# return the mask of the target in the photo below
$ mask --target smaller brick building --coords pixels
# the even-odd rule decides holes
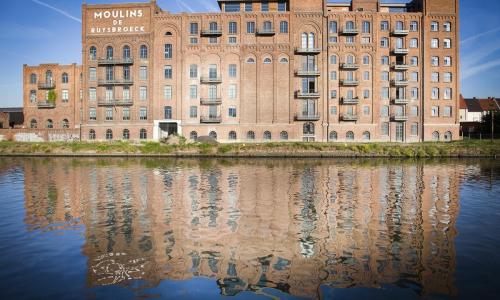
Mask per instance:
[[[21,128],[23,127],[24,119],[23,108],[0,108],[0,129],[6,129]]]

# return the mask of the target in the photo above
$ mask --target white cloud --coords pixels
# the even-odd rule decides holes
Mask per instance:
[[[484,73],[486,71],[494,68],[498,66],[500,66],[500,59],[496,59],[496,60],[489,61],[479,65],[465,69],[463,69],[462,75],[462,79],[466,79],[480,73]]]
[[[80,23],[82,23],[81,19],[76,17],[65,11],[56,7],[50,5],[44,2],[37,0],[32,0],[32,2],[48,8],[64,16]]]
[[[182,0],[175,0],[177,5],[180,7],[178,8],[184,9],[191,13],[193,13],[195,11],[192,7],[187,4]]]
[[[500,27],[494,29],[478,34],[477,34],[462,40],[460,43],[462,44],[479,39],[480,38],[497,32],[500,31]]]

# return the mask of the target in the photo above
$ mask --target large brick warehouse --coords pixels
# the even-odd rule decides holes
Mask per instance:
[[[256,0],[219,0],[221,11],[216,13],[186,13],[174,14],[161,9],[154,0],[146,3],[131,3],[82,6],[82,65],[43,64],[36,66],[24,66],[24,108],[26,128],[78,129],[82,140],[159,140],[175,132],[193,141],[202,136],[211,136],[222,142],[302,141],[409,142],[459,139],[459,39],[458,0],[414,0],[405,4],[388,4],[375,0],[355,0],[345,3],[329,3],[325,0],[260,1]]]

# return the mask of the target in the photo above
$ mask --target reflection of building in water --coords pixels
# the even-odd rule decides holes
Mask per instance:
[[[162,161],[156,166],[124,160],[111,161],[100,167],[102,161],[88,160],[72,161],[58,160],[47,163],[32,160],[25,164],[27,223],[36,227],[78,219],[86,228],[86,239],[83,251],[89,260],[88,280],[90,285],[114,284],[131,279],[143,278],[153,286],[163,279],[185,280],[195,276],[216,277],[222,293],[232,295],[244,290],[255,290],[265,287],[274,287],[295,295],[316,297],[319,285],[326,284],[336,287],[374,287],[391,283],[415,285],[425,294],[435,293],[454,294],[453,277],[455,266],[454,239],[456,235],[455,224],[458,212],[459,175],[465,165],[385,164],[365,166],[341,162],[318,164],[312,162],[256,161],[233,164],[187,161],[178,162]]]

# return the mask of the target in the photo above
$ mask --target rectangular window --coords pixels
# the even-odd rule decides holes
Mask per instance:
[[[434,38],[434,39],[431,40],[431,48],[438,48],[439,46],[439,40]]]
[[[369,71],[364,71],[363,74],[363,80],[367,81],[370,80],[370,75]]]
[[[418,88],[412,88],[411,91],[411,99],[413,100],[418,99]]]
[[[370,107],[368,106],[364,106],[363,109],[363,113],[366,117],[367,116],[370,114]]]
[[[109,121],[113,120],[113,108],[108,108],[110,107],[106,108],[105,115],[105,120]]]
[[[337,90],[331,90],[330,93],[330,98],[333,99],[337,98]]]
[[[198,86],[196,85],[190,85],[189,91],[190,99],[197,99],[198,97]]]
[[[167,59],[172,59],[173,52],[172,49],[172,44],[165,44],[164,51],[164,58]]]
[[[140,100],[147,100],[147,88],[146,86],[142,86],[139,88],[140,94]]]
[[[452,62],[451,57],[447,56],[445,56],[444,59],[444,66],[451,66],[452,64]]]
[[[444,109],[443,116],[446,117],[451,117],[452,115],[452,107],[450,106],[445,106]]]
[[[171,100],[172,98],[172,87],[171,85],[168,85],[164,86],[164,99],[167,100]]]
[[[370,91],[368,90],[364,90],[363,93],[364,98],[367,99],[370,97]]]
[[[261,10],[262,12],[266,12],[269,11],[269,3],[267,2],[262,2],[261,5]]]
[[[240,10],[240,3],[225,3],[224,6],[224,11],[227,12],[239,12]]]
[[[330,109],[330,114],[333,115],[337,115],[337,108],[336,106],[332,106]]]
[[[228,40],[228,44],[232,44],[233,45],[237,43],[237,38],[235,37],[229,37]]]
[[[431,21],[431,31],[438,31],[439,27],[439,26],[438,22],[433,21],[432,23]]]
[[[439,115],[439,107],[437,106],[432,106],[431,109],[431,116],[434,117],[438,117]]]
[[[232,21],[228,23],[228,34],[237,34],[237,23],[233,21]],[[227,7],[227,4],[226,5]]]
[[[96,68],[89,68],[89,80],[92,81],[96,81],[97,79],[97,73]]]
[[[286,2],[278,2],[278,11],[286,11],[287,7],[286,9]]]
[[[443,81],[446,83],[450,83],[452,80],[452,74],[451,72],[447,72],[443,74],[445,75],[444,76]]]
[[[371,23],[367,21],[363,21],[362,26],[362,33],[371,33]]]
[[[432,88],[431,96],[431,100],[432,99],[434,100],[439,99],[439,88]]]
[[[190,118],[197,118],[197,106],[191,106],[190,109]]]
[[[164,115],[165,119],[172,119],[172,107],[170,106],[165,106],[164,109]]]
[[[89,120],[91,120],[95,121],[97,119],[96,110],[95,108],[90,108],[89,111]]]
[[[337,33],[338,28],[337,26],[337,22],[335,21],[330,21],[329,24],[329,33]]]
[[[245,3],[245,10],[246,12],[250,12],[253,11],[252,3]]]
[[[286,21],[281,21],[280,24],[280,33],[284,34],[287,33],[288,33],[288,22]]]
[[[172,79],[173,74],[172,67],[171,65],[166,65],[164,68],[164,78],[167,79]]]
[[[381,64],[384,65],[389,65],[389,57],[387,56],[382,56],[381,59]]]
[[[435,72],[431,73],[431,82],[436,83],[440,82],[439,81],[439,74],[438,72]]]
[[[231,99],[236,99],[237,95],[237,91],[236,86],[235,84],[231,84],[230,86],[229,84],[228,91],[228,98]]]
[[[228,111],[228,116],[231,117],[235,117],[237,116],[236,112],[236,108],[234,107],[230,107]]]
[[[195,64],[191,64],[193,65],[190,65],[189,73],[189,77],[193,79],[194,79],[198,77],[198,66]]]
[[[418,72],[413,72],[410,74],[411,80],[411,81],[416,82],[418,82]]]
[[[108,101],[112,101],[114,99],[113,94],[114,94],[113,91],[113,87],[108,86],[107,88],[106,86],[105,99]]]
[[[389,72],[384,71],[384,72],[381,73],[381,80],[384,81],[389,81]]]
[[[450,49],[451,47],[451,40],[449,39],[444,39],[443,41],[443,45],[445,49]]]
[[[140,80],[146,80],[147,78],[147,67],[145,66],[141,66],[139,70],[139,76]]]
[[[388,31],[389,29],[389,22],[387,21],[381,21],[380,26],[380,30],[383,31]]]
[[[229,67],[229,77],[234,78],[238,77],[237,76],[237,65],[235,64],[230,64]]]
[[[370,44],[371,42],[371,38],[369,37],[362,37],[361,39],[361,43],[364,44]]]
[[[452,97],[452,89],[450,88],[445,88],[444,93],[444,97],[442,97],[446,100],[450,100]]]
[[[198,44],[198,38],[196,37],[190,37],[190,44],[194,44],[192,45]]]
[[[256,33],[255,32],[255,22],[247,22],[247,33],[252,34]]]
[[[97,96],[96,95],[96,88],[89,88],[89,100],[94,101],[95,101]]]
[[[410,110],[410,115],[413,117],[418,117],[418,107],[416,106],[412,106]]]
[[[337,43],[338,41],[338,37],[336,36],[332,36],[328,37],[328,42],[331,43]]]
[[[130,67],[128,66],[124,66],[123,69],[123,79],[128,80],[130,80]]]
[[[209,37],[209,44],[217,44],[218,42],[218,38],[216,37]]]
[[[62,91],[61,96],[62,102],[68,102],[69,98],[69,91],[65,89],[63,90]]]
[[[199,31],[198,23],[190,23],[190,34],[192,35],[196,35],[200,32]]]
[[[431,59],[431,66],[439,66],[439,57],[435,56],[432,56]]]
[[[128,86],[124,86],[122,92],[123,100],[130,100],[130,88]]]
[[[147,108],[143,107],[141,107],[139,111],[139,119],[142,120],[147,120]]]
[[[355,43],[355,37],[353,36],[347,36],[346,38],[346,42],[347,44],[351,44]]]
[[[389,115],[389,106],[381,106],[381,117],[388,117]]]
[[[410,23],[410,31],[414,32],[418,31],[418,23],[419,22],[413,21],[411,22]]]
[[[414,38],[410,40],[410,48],[418,48],[418,39]]]
[[[125,122],[126,121],[130,120],[130,108],[126,107],[124,109],[123,107],[122,114],[122,118]]]
[[[410,134],[413,136],[418,136],[418,123],[414,123],[412,124],[411,125],[411,130]]]
[[[384,87],[382,88],[381,89],[381,98],[384,99],[389,99],[389,89],[388,87]]]
[[[383,122],[381,125],[381,134],[385,136],[388,136],[389,134],[389,125],[391,125],[387,122]]]
[[[335,71],[331,71],[330,74],[330,80],[337,80],[337,72]]]

